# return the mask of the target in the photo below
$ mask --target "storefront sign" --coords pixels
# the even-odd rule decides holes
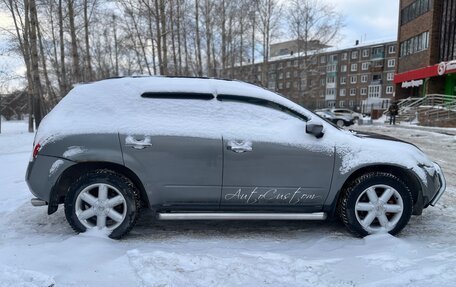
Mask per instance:
[[[441,62],[438,66],[438,75],[443,75],[447,72],[452,70],[456,70],[456,60],[452,60],[454,61],[445,62]]]
[[[403,88],[418,87],[422,85],[423,85],[423,81],[422,79],[420,80],[415,80],[404,82],[403,81],[401,87]]]

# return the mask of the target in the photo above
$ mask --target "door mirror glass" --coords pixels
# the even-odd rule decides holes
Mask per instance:
[[[323,126],[321,123],[309,122],[306,125],[306,133],[314,135],[316,138],[320,138],[323,137],[324,133],[323,132]]]

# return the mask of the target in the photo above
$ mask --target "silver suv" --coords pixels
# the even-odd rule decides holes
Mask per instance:
[[[339,217],[350,231],[360,237],[383,230],[395,235],[407,224],[412,214],[420,215],[423,209],[437,202],[445,189],[445,181],[439,166],[431,161],[414,145],[391,138],[370,134],[359,134],[339,129],[302,107],[272,92],[253,85],[235,81],[194,78],[139,77],[105,80],[76,86],[44,119],[36,134],[32,156],[27,170],[26,179],[31,191],[37,197],[32,200],[33,205],[47,205],[49,215],[54,213],[60,204],[64,204],[66,219],[77,233],[93,228],[105,229],[112,238],[119,238],[132,230],[142,208],[152,209],[157,218],[163,220],[277,219],[296,220],[322,220]]]

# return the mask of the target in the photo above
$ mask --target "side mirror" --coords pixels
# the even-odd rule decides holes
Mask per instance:
[[[306,128],[306,133],[314,135],[316,138],[320,138],[323,137],[324,133],[323,132],[323,125],[318,123],[307,123]]]

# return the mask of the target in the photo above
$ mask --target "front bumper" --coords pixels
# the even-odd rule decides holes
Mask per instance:
[[[435,206],[435,205],[439,200],[445,191],[446,187],[446,181],[443,173],[440,166],[436,163],[434,163],[434,165],[438,179],[439,183],[439,187],[436,194],[434,196],[429,203],[431,206]]]

